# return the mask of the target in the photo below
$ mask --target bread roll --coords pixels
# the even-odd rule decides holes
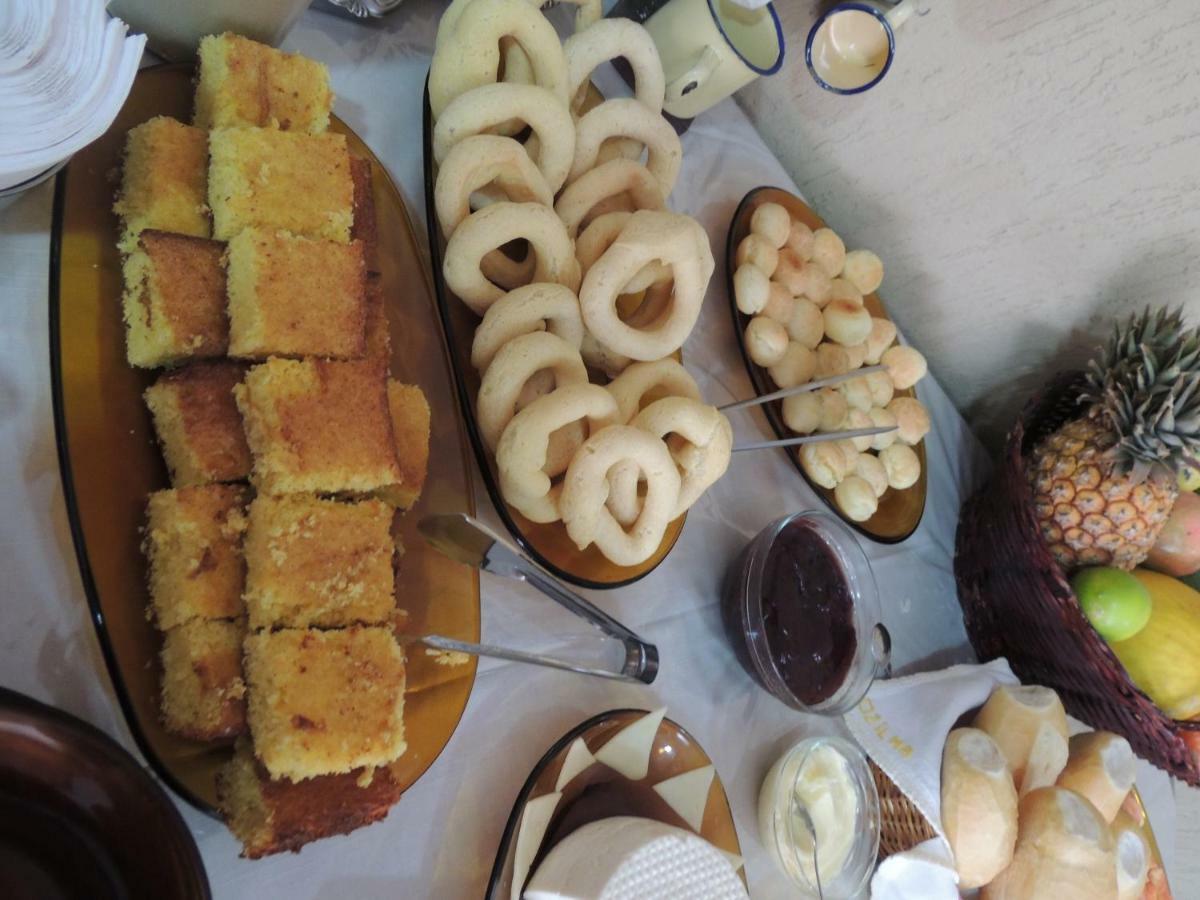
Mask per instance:
[[[1017,687],[1003,686],[994,691],[977,716],[975,726],[987,732],[998,744],[1008,763],[1021,797],[1036,788],[1054,784],[1067,760],[1067,725],[1065,711],[1056,693],[1049,688],[1030,685]],[[1025,783],[1026,772],[1032,756],[1036,765],[1028,788]]]
[[[950,731],[944,750],[941,774],[941,814],[943,830],[953,852],[961,890],[975,888],[988,883],[1011,863],[1017,832],[1017,793],[1005,759],[996,743],[983,731],[971,727]]]
[[[1142,895],[1149,873],[1149,850],[1142,836],[1127,813],[1122,812],[1115,820],[1112,826],[1115,848],[1117,887],[1118,900],[1138,900]]]
[[[1091,801],[1108,824],[1113,822],[1135,780],[1137,762],[1126,738],[1107,732],[1088,732],[1070,738],[1068,763],[1057,780],[1058,785],[1075,791]]]
[[[1011,864],[981,891],[980,900],[1117,900],[1117,864],[1113,838],[1109,828],[1092,805],[1080,795],[1063,788],[1049,787],[1033,791],[1020,801],[1018,813],[1019,824],[1016,845]]]

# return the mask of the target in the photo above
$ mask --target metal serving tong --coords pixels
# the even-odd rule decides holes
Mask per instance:
[[[658,669],[658,652],[656,646],[645,641],[628,628],[546,574],[517,550],[476,519],[462,513],[427,517],[418,522],[418,529],[427,542],[453,560],[488,572],[528,583],[538,591],[575,615],[589,622],[607,636],[621,642],[625,655],[620,672],[584,666],[563,659],[482,643],[476,644],[436,635],[427,635],[414,639],[430,647],[532,664],[621,681],[649,684],[655,680]]]

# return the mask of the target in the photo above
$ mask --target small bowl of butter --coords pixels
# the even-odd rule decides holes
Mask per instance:
[[[864,753],[852,743],[832,735],[804,739],[786,752],[770,769],[760,789],[758,812],[760,836],[773,860],[807,896],[836,900],[855,897],[863,890],[873,871],[879,845],[880,811],[878,795]]]

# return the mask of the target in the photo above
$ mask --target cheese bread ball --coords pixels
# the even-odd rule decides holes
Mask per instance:
[[[824,322],[821,310],[812,301],[805,298],[799,298],[793,301],[792,314],[787,323],[787,330],[791,339],[811,349],[815,349],[821,342],[824,336]]]
[[[888,481],[886,472],[883,465],[873,453],[861,453],[858,458],[853,473],[862,478],[870,484],[877,497],[882,497],[888,488]]]
[[[860,305],[863,305],[863,295],[852,283],[841,277],[831,279],[829,297],[830,300],[841,299],[851,300]]]
[[[789,249],[785,248],[777,252],[778,262],[772,277],[774,281],[782,285],[793,296],[799,296],[803,295],[807,282],[804,272],[808,265]]]
[[[825,271],[813,261],[804,264],[801,274],[801,289],[800,293],[807,297],[819,306],[823,308],[830,298],[831,280]]]
[[[790,215],[784,207],[776,203],[768,202],[760,205],[751,216],[750,231],[761,236],[777,249],[781,247],[786,243],[792,224]]]
[[[873,317],[871,321],[871,330],[865,342],[866,350],[865,363],[869,365],[875,365],[879,363],[883,354],[893,343],[896,337],[896,326],[889,320],[877,317]]]
[[[787,349],[789,341],[787,330],[779,323],[764,316],[755,316],[747,325],[744,336],[747,352],[755,364],[764,367],[773,366],[782,359]]]
[[[866,382],[869,389],[873,407],[886,407],[894,397],[894,386],[886,371],[883,372],[874,372],[864,376]]]
[[[820,404],[820,417],[817,429],[822,432],[829,432],[841,430],[848,414],[849,407],[844,397],[837,390],[830,388],[824,388],[814,393]]]
[[[856,474],[850,474],[837,484],[834,490],[835,500],[839,508],[851,521],[864,522],[871,518],[878,509],[878,498],[871,484]]]
[[[822,228],[814,231],[814,239],[812,259],[831,279],[839,276],[842,272],[846,255],[844,243],[836,233],[828,228]]]
[[[806,347],[793,341],[788,343],[785,353],[777,363],[769,367],[768,372],[773,382],[780,388],[789,388],[812,380],[816,361],[814,353]]]
[[[848,429],[870,429],[874,424],[867,412],[856,408],[850,408],[842,427]],[[873,441],[873,436],[860,436],[849,439],[857,451],[861,453],[870,449]]]
[[[760,313],[786,326],[792,316],[794,307],[796,301],[789,290],[776,281],[771,281],[769,288],[768,300]]]
[[[905,390],[915,385],[927,372],[927,362],[920,352],[910,346],[893,346],[886,350],[882,355],[880,360],[885,367],[896,389]]]
[[[876,254],[868,250],[855,250],[845,254],[842,272],[842,277],[849,281],[864,295],[876,291],[881,284],[883,277],[883,264]]]
[[[906,397],[895,397],[886,409],[896,418],[898,440],[904,444],[913,445],[919,443],[931,428],[931,422],[929,414],[925,407],[917,399]]]
[[[918,457],[911,447],[901,443],[896,443],[891,446],[879,452],[878,457],[887,475],[889,486],[898,490],[906,489],[916,483],[920,476],[920,462]]]
[[[882,427],[893,428],[898,424],[895,415],[885,408],[873,407],[867,413],[873,427]],[[897,441],[897,432],[895,430],[882,433],[872,436],[871,449],[878,451],[885,449]]]
[[[875,405],[867,378],[870,376],[863,376],[840,383],[836,386],[836,390],[843,395],[850,407],[865,412],[869,410]]]
[[[862,367],[865,360],[865,342],[843,346],[849,360],[849,366],[851,372]]]
[[[748,315],[757,315],[765,306],[769,296],[769,278],[754,264],[744,263],[735,270],[733,281],[736,305],[740,311]]]
[[[797,220],[793,220],[787,240],[786,246],[802,260],[809,261],[812,257],[814,238],[813,232],[809,226]]]
[[[872,318],[866,308],[849,300],[842,299],[829,302],[822,310],[825,334],[828,339],[845,346],[859,344],[865,342],[870,333],[872,325]]]
[[[798,455],[802,469],[812,482],[827,489],[834,489],[837,485],[848,473],[848,464],[842,448],[835,442],[827,441],[802,445]]]
[[[763,273],[769,277],[774,273],[778,263],[778,250],[759,234],[750,233],[740,243],[736,252],[735,260],[737,267],[749,263],[760,269]]]
[[[850,371],[849,362],[849,357],[844,348],[833,343],[823,342],[816,349],[816,360],[814,374],[816,378],[824,378],[844,374]]]
[[[822,405],[820,397],[814,392],[806,392],[785,397],[782,403],[782,415],[785,425],[791,430],[799,434],[810,434],[818,430],[821,421]]]

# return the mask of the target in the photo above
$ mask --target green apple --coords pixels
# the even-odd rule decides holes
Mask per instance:
[[[1109,567],[1091,567],[1080,570],[1071,579],[1072,587],[1088,620],[1102,637],[1109,643],[1127,640],[1143,629],[1149,621],[1153,605],[1148,589],[1129,572]]]

